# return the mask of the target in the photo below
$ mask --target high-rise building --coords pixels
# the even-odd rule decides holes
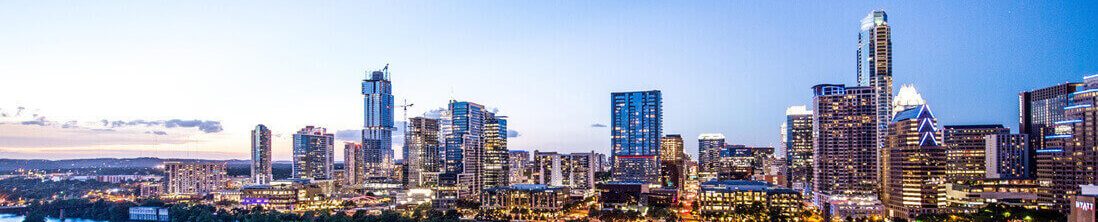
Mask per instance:
[[[251,183],[256,184],[267,184],[273,180],[272,171],[272,160],[271,131],[265,126],[259,123],[251,133],[251,155],[252,161],[250,169],[252,179]]]
[[[563,156],[564,158],[566,168],[564,171],[568,174],[565,181],[567,186],[573,189],[573,191],[586,191],[595,189],[595,174],[594,176],[598,155],[593,151],[589,152],[579,153],[573,153]]]
[[[430,187],[435,185],[428,182],[430,181],[436,181],[441,168],[440,164],[442,163],[439,134],[439,120],[422,117],[409,118],[409,124],[403,151],[404,171],[404,180],[402,181],[406,188]]]
[[[876,111],[875,121],[877,125],[876,136],[878,150],[883,148],[886,140],[887,129],[893,113],[892,92],[893,85],[891,28],[888,22],[888,15],[883,11],[878,10],[871,12],[861,20],[861,30],[859,34],[857,56],[858,86],[873,88],[873,98],[872,103]]]
[[[985,177],[991,179],[1032,179],[1034,175],[1030,174],[1033,164],[1031,166],[1028,137],[1026,134],[993,134],[985,137],[985,161],[986,165],[985,172]]]
[[[616,92],[611,94],[611,111],[612,123],[611,130],[612,170],[612,176],[615,181],[632,182],[658,183],[659,175],[659,152],[662,133],[662,99],[661,92],[657,90],[652,91]]]
[[[986,141],[985,137],[989,135],[1002,135],[1010,133],[1010,129],[998,124],[991,125],[948,125],[943,128],[943,132],[944,138],[943,142],[946,147],[946,178],[951,182],[973,181],[982,179],[986,177],[985,155]]]
[[[946,208],[947,204],[945,196],[945,150],[941,143],[942,135],[938,128],[936,119],[928,106],[922,105],[898,112],[889,125],[888,145],[882,153],[882,185],[881,200],[886,206],[885,217],[890,218],[902,218],[906,220],[911,220],[920,215],[939,213]]]
[[[785,149],[786,159],[786,176],[787,182],[786,186],[807,195],[811,190],[813,166],[813,138],[812,134],[813,130],[812,120],[813,116],[812,111],[808,110],[806,106],[791,106],[786,111],[786,119],[783,132],[784,137],[783,142]]]
[[[394,176],[393,165],[392,134],[394,130],[394,102],[388,65],[382,69],[377,71],[368,71],[366,77],[362,82],[362,93],[364,97],[364,128],[362,132],[362,143],[368,176],[390,177]]]
[[[351,142],[344,142],[344,177],[346,184],[355,185],[360,185],[366,182],[367,175],[366,168],[365,155],[363,154],[364,148],[361,143]]]
[[[334,162],[334,135],[327,133],[325,128],[311,126],[307,126],[293,135],[293,155],[292,174],[294,178],[305,179],[332,179],[332,173]]]
[[[660,183],[662,187],[669,188],[673,188],[681,191],[685,182],[684,167],[685,161],[684,142],[681,135],[675,134],[665,135],[661,140],[661,148],[660,152],[661,166],[660,174],[661,172]]]
[[[509,185],[509,163],[507,143],[507,121],[505,116],[498,116],[490,112],[486,112],[485,120],[483,149],[482,160],[483,167],[481,183],[481,188],[484,189],[495,187],[503,187]]]
[[[720,157],[722,150],[724,150],[727,145],[724,135],[719,133],[708,133],[699,135],[698,139],[699,143],[699,154],[698,163],[700,172],[711,173],[715,172],[716,168],[720,163]]]
[[[1059,119],[1052,122],[1041,137],[1043,145],[1035,151],[1037,160],[1036,175],[1039,185],[1040,207],[1067,212],[1071,209],[1073,197],[1080,194],[1080,186],[1098,184],[1098,75],[1084,76],[1084,83],[1077,89],[1067,95],[1069,101],[1060,109],[1062,113],[1049,115],[1051,119]],[[1041,113],[1036,111],[1035,120]]]
[[[875,105],[875,90],[871,87],[847,87],[843,85],[822,84],[814,86],[813,147],[814,151],[813,174],[813,202],[828,216],[851,217],[865,217],[875,215],[881,212],[878,196],[878,150],[876,137],[877,123],[877,109]]]
[[[192,162],[188,163],[178,162],[164,162],[164,168],[165,174],[164,183],[167,193],[172,194],[202,195],[223,189],[228,179],[225,162],[210,162],[198,163]]]
[[[1019,132],[1022,134],[1027,134],[1030,142],[1031,151],[1030,155],[1036,157],[1033,151],[1042,149],[1045,141],[1044,135],[1052,134],[1054,122],[1065,120],[1064,107],[1067,107],[1072,94],[1078,90],[1082,83],[1064,83],[1058,85],[1019,93]],[[1036,174],[1035,168],[1030,170],[1035,170],[1030,174]],[[1036,162],[1031,162],[1031,164],[1036,164]]]
[[[564,182],[566,174],[563,169],[567,168],[563,165],[567,163],[562,155],[556,152],[540,152],[535,149],[533,157],[533,164],[535,169],[533,172],[533,177],[535,184],[542,184],[552,186],[564,186],[565,182]]]
[[[535,183],[532,178],[534,168],[530,159],[530,153],[522,150],[509,150],[509,166],[510,176],[509,180],[510,184],[533,184]]]

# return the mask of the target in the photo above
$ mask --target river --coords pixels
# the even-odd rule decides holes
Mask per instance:
[[[11,214],[0,214],[0,222],[21,222],[24,220],[24,216]],[[65,222],[105,222],[107,221],[88,220],[76,218],[66,218]],[[47,222],[60,222],[60,220],[56,218],[47,218]]]

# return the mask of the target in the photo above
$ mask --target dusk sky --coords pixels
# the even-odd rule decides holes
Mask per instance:
[[[1017,132],[1017,93],[1098,74],[1098,4],[1086,1],[985,2],[973,1],[945,1],[931,4],[921,1],[860,2],[616,1],[333,1],[311,2],[245,1],[0,1],[0,158],[172,157],[177,158],[248,159],[249,132],[257,124],[266,124],[274,133],[275,160],[290,160],[291,134],[309,124],[352,135],[362,127],[363,107],[359,86],[365,72],[390,64],[396,103],[410,102],[409,118],[445,106],[450,98],[484,104],[509,117],[514,136],[508,141],[511,150],[608,153],[609,125],[611,91],[662,90],[665,134],[683,134],[689,155],[696,156],[698,133],[725,133],[729,143],[779,147],[779,126],[789,105],[811,105],[811,86],[823,83],[855,84],[858,22],[872,10],[885,9],[892,27],[895,88],[912,83],[922,94],[942,124],[1002,124]],[[337,158],[342,159],[342,145],[337,145]],[[400,140],[393,148],[400,157]]]

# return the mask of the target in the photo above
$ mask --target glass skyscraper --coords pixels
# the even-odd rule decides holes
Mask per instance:
[[[272,135],[270,130],[264,125],[261,124],[256,126],[251,134],[251,154],[252,160],[251,169],[252,183],[257,184],[267,184],[272,181],[272,161],[271,156],[272,148],[271,143]]]
[[[293,177],[303,179],[332,179],[332,175],[334,160],[334,135],[327,133],[325,128],[311,126],[307,126],[293,135],[293,158],[292,173]]]
[[[892,52],[891,29],[888,23],[888,15],[883,11],[873,11],[862,20],[860,32],[858,36],[857,67],[858,86],[873,88],[873,102],[876,111],[876,137],[878,153],[884,147],[887,133],[887,128],[891,119],[893,106],[892,99],[893,78],[892,71]]]
[[[404,169],[403,183],[407,188],[430,187],[434,187],[433,181],[437,181],[437,178],[433,179],[426,179],[433,176],[436,177],[440,169],[439,165],[442,161],[440,157],[439,120],[422,117],[409,118],[409,130],[404,147],[403,153]]]
[[[659,175],[659,154],[662,132],[662,99],[661,92],[657,90],[651,91],[621,92],[611,93],[611,117],[612,121],[611,132],[613,167],[612,176],[615,181],[632,182],[658,183]]]
[[[372,176],[392,176],[390,169],[393,161],[392,138],[392,133],[395,129],[393,117],[394,103],[389,76],[388,64],[382,70],[369,72],[362,82],[362,93],[364,97],[364,127],[362,134],[363,153],[368,173]]]
[[[811,187],[813,167],[812,168],[813,159],[812,112],[805,106],[794,106],[788,108],[786,112],[786,122],[784,123],[783,142],[786,152],[787,175],[786,176],[787,182],[786,186],[793,189],[801,192],[807,194]]]

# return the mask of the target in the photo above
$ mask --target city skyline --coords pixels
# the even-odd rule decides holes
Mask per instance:
[[[397,24],[382,24],[337,8],[343,5],[310,6],[291,16],[320,24],[344,22],[318,27],[282,20],[268,22],[228,16],[241,5],[216,5],[222,10],[198,21],[182,19],[197,12],[194,4],[154,20],[125,23],[120,31],[94,33],[90,30],[166,9],[137,3],[117,16],[78,13],[54,18],[31,18],[17,10],[35,10],[35,5],[0,7],[0,21],[30,21],[43,27],[18,26],[15,33],[0,40],[0,76],[21,81],[4,81],[0,106],[4,122],[0,153],[9,158],[163,157],[248,159],[250,130],[259,123],[271,127],[274,161],[290,160],[290,134],[307,125],[329,128],[339,141],[354,141],[361,129],[362,95],[356,92],[363,73],[392,62],[395,100],[418,104],[410,108],[408,118],[446,106],[447,99],[484,102],[509,117],[510,150],[547,150],[568,153],[594,150],[609,155],[609,112],[605,97],[609,92],[659,90],[665,95],[664,133],[686,136],[686,153],[697,159],[697,136],[702,133],[725,133],[728,143],[780,147],[778,131],[786,106],[811,104],[811,86],[820,83],[856,83],[854,64],[858,19],[875,8],[888,10],[896,52],[894,84],[914,84],[928,100],[933,100],[942,125],[1001,124],[1017,133],[1017,93],[1069,81],[1098,72],[1098,68],[1086,64],[1096,56],[1094,19],[1061,12],[1055,21],[1042,21],[1044,14],[1057,10],[1083,12],[1096,7],[1013,3],[985,6],[967,2],[950,9],[892,3],[883,5],[855,4],[814,13],[795,13],[813,8],[807,4],[781,8],[783,18],[773,19],[759,12],[736,14],[735,4],[721,3],[711,7],[645,4],[623,8],[597,3],[562,3],[544,7],[561,10],[582,18],[573,20],[564,15],[536,18],[544,12],[516,16],[516,21],[486,21],[500,15],[478,16],[475,12],[513,11],[535,6],[503,5],[474,10],[476,4],[431,6],[384,5],[408,11],[429,11],[439,13],[424,18],[396,17]],[[199,34],[254,29],[271,32],[283,26],[316,32],[302,36],[278,37],[236,47],[228,45],[259,37],[254,34]],[[284,45],[313,56],[257,55]],[[665,7],[675,16],[666,21],[641,15]],[[330,43],[295,46],[295,37],[337,40]],[[411,47],[416,41],[394,39],[416,37],[436,48]],[[48,37],[72,32],[86,37],[73,40]],[[197,38],[208,44],[176,46],[170,44]],[[375,34],[363,39],[337,31],[349,27],[348,31]],[[404,135],[393,134],[393,148],[398,153]],[[448,23],[469,29],[428,30]],[[456,40],[440,40],[424,35],[458,35]],[[957,26],[939,25],[943,20],[973,22]],[[396,37],[376,37],[375,30],[387,30]],[[142,30],[151,28],[180,36],[165,36]],[[1000,36],[986,30],[1010,30],[1012,35]],[[74,26],[66,24],[82,16],[92,17]],[[608,34],[596,29],[623,24]],[[229,25],[214,25],[214,19],[230,19]],[[291,5],[274,5],[271,10],[291,10]],[[523,23],[546,25],[544,29],[531,29]],[[117,42],[119,37],[134,38],[135,43]],[[97,4],[75,7],[108,10]],[[113,141],[82,138],[105,135]],[[789,58],[804,65],[775,61]],[[799,52],[792,56],[767,50]],[[546,101],[532,104],[527,98],[538,98]],[[471,11],[446,11],[447,6]],[[459,19],[436,25],[451,16]],[[97,125],[98,120],[110,120],[110,124]],[[707,33],[714,28],[732,29]],[[949,13],[970,10],[971,14]]]

